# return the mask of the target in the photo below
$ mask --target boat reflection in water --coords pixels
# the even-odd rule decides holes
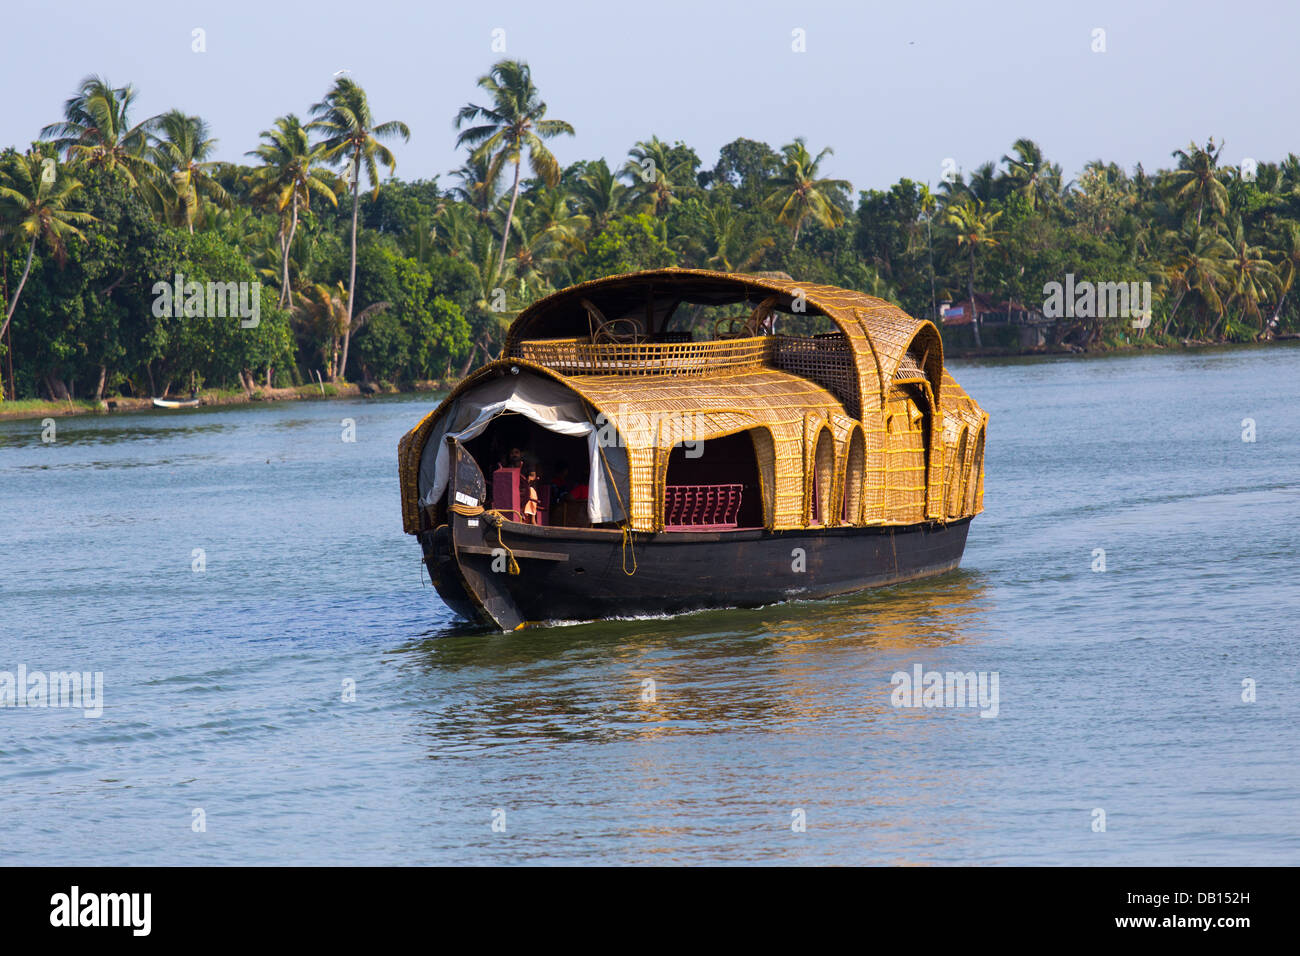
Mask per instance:
[[[467,624],[454,624],[407,648],[439,689],[428,700],[446,699],[444,683],[475,688],[473,697],[441,710],[433,732],[438,741],[487,746],[524,739],[612,739],[706,733],[752,724],[755,729],[790,729],[807,720],[876,717],[891,712],[889,676],[904,665],[983,638],[988,607],[987,588],[979,572],[957,571],[935,578],[819,602],[797,602],[764,608],[712,611],[666,618],[588,623],[535,631],[527,641],[483,634]]]
[[[961,759],[969,734],[994,730],[973,711],[901,710],[890,705],[891,675],[919,663],[939,669],[978,669],[989,632],[990,588],[979,572],[957,571],[939,577],[836,599],[636,621],[607,621],[534,631],[526,642],[511,634],[485,636],[466,627],[435,633],[404,649],[422,715],[415,732],[435,767],[431,788],[463,774],[496,805],[507,806],[530,835],[512,844],[509,859],[555,859],[556,839],[568,848],[574,834],[603,860],[718,861],[734,850],[736,858],[796,862],[801,849],[788,843],[793,810],[802,809],[819,838],[810,858],[905,863],[936,859],[908,842],[919,818],[964,834],[979,827],[967,814],[984,786],[997,786],[999,767],[973,768]],[[576,806],[574,793],[605,793],[601,806]]]

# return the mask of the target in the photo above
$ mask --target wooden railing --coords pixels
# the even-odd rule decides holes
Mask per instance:
[[[667,485],[665,491],[664,530],[669,531],[708,531],[733,529],[737,527],[743,485],[738,483],[727,484]]]
[[[772,337],[759,337],[697,342],[650,342],[593,344],[577,338],[568,338],[524,341],[517,344],[512,356],[540,364],[566,374],[644,374],[701,375],[727,370],[763,367],[769,357]]]

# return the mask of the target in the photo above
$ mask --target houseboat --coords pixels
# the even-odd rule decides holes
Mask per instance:
[[[418,538],[433,585],[453,611],[491,628],[513,630],[526,624],[662,614],[820,598],[947,572],[959,566],[971,519],[982,511],[986,415],[945,370],[939,330],[884,301],[858,292],[776,276],[665,269],[599,279],[562,290],[524,309],[509,328],[500,358],[471,373],[399,442],[399,466],[404,530]]]

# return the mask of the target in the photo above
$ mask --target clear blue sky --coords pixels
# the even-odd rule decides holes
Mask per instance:
[[[1101,157],[1125,165],[1168,166],[1173,148],[1213,135],[1227,144],[1223,160],[1276,160],[1300,148],[1294,124],[1300,81],[1294,62],[1300,33],[1300,5],[1293,2],[1008,2],[728,2],[653,0],[460,3],[279,3],[269,0],[100,2],[5,0],[0,39],[0,86],[5,92],[0,145],[27,146],[89,72],[138,87],[138,118],[175,107],[206,117],[220,141],[220,159],[239,160],[280,113],[304,115],[343,68],[367,89],[378,120],[403,119],[412,128],[411,142],[396,147],[398,177],[413,179],[443,174],[461,163],[451,118],[464,102],[485,102],[473,83],[502,55],[491,51],[493,29],[505,29],[506,56],[528,60],[553,117],[571,121],[578,135],[553,143],[561,163],[602,156],[620,163],[631,144],[652,134],[691,144],[710,167],[720,146],[741,135],[779,145],[803,134],[812,148],[835,147],[824,174],[851,180],[857,188],[882,188],[904,176],[936,184],[947,156],[965,170],[1001,157],[1019,135],[1035,139],[1070,178],[1090,159]],[[207,53],[191,52],[193,28],[205,29]],[[805,30],[807,53],[792,53],[792,30]],[[1091,52],[1095,28],[1105,29],[1106,53]]]

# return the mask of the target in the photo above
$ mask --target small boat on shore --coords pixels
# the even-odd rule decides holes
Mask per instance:
[[[180,400],[176,400],[154,397],[152,403],[154,407],[170,409],[198,407],[201,401],[197,398]]]
[[[779,278],[666,268],[602,279],[565,289],[524,309],[509,329],[501,356],[468,376],[398,444],[404,530],[418,538],[433,585],[453,611],[489,627],[508,631],[532,623],[662,614],[826,597],[946,572],[959,566],[971,519],[982,510],[986,415],[944,369],[942,343],[936,326],[864,293]]]

